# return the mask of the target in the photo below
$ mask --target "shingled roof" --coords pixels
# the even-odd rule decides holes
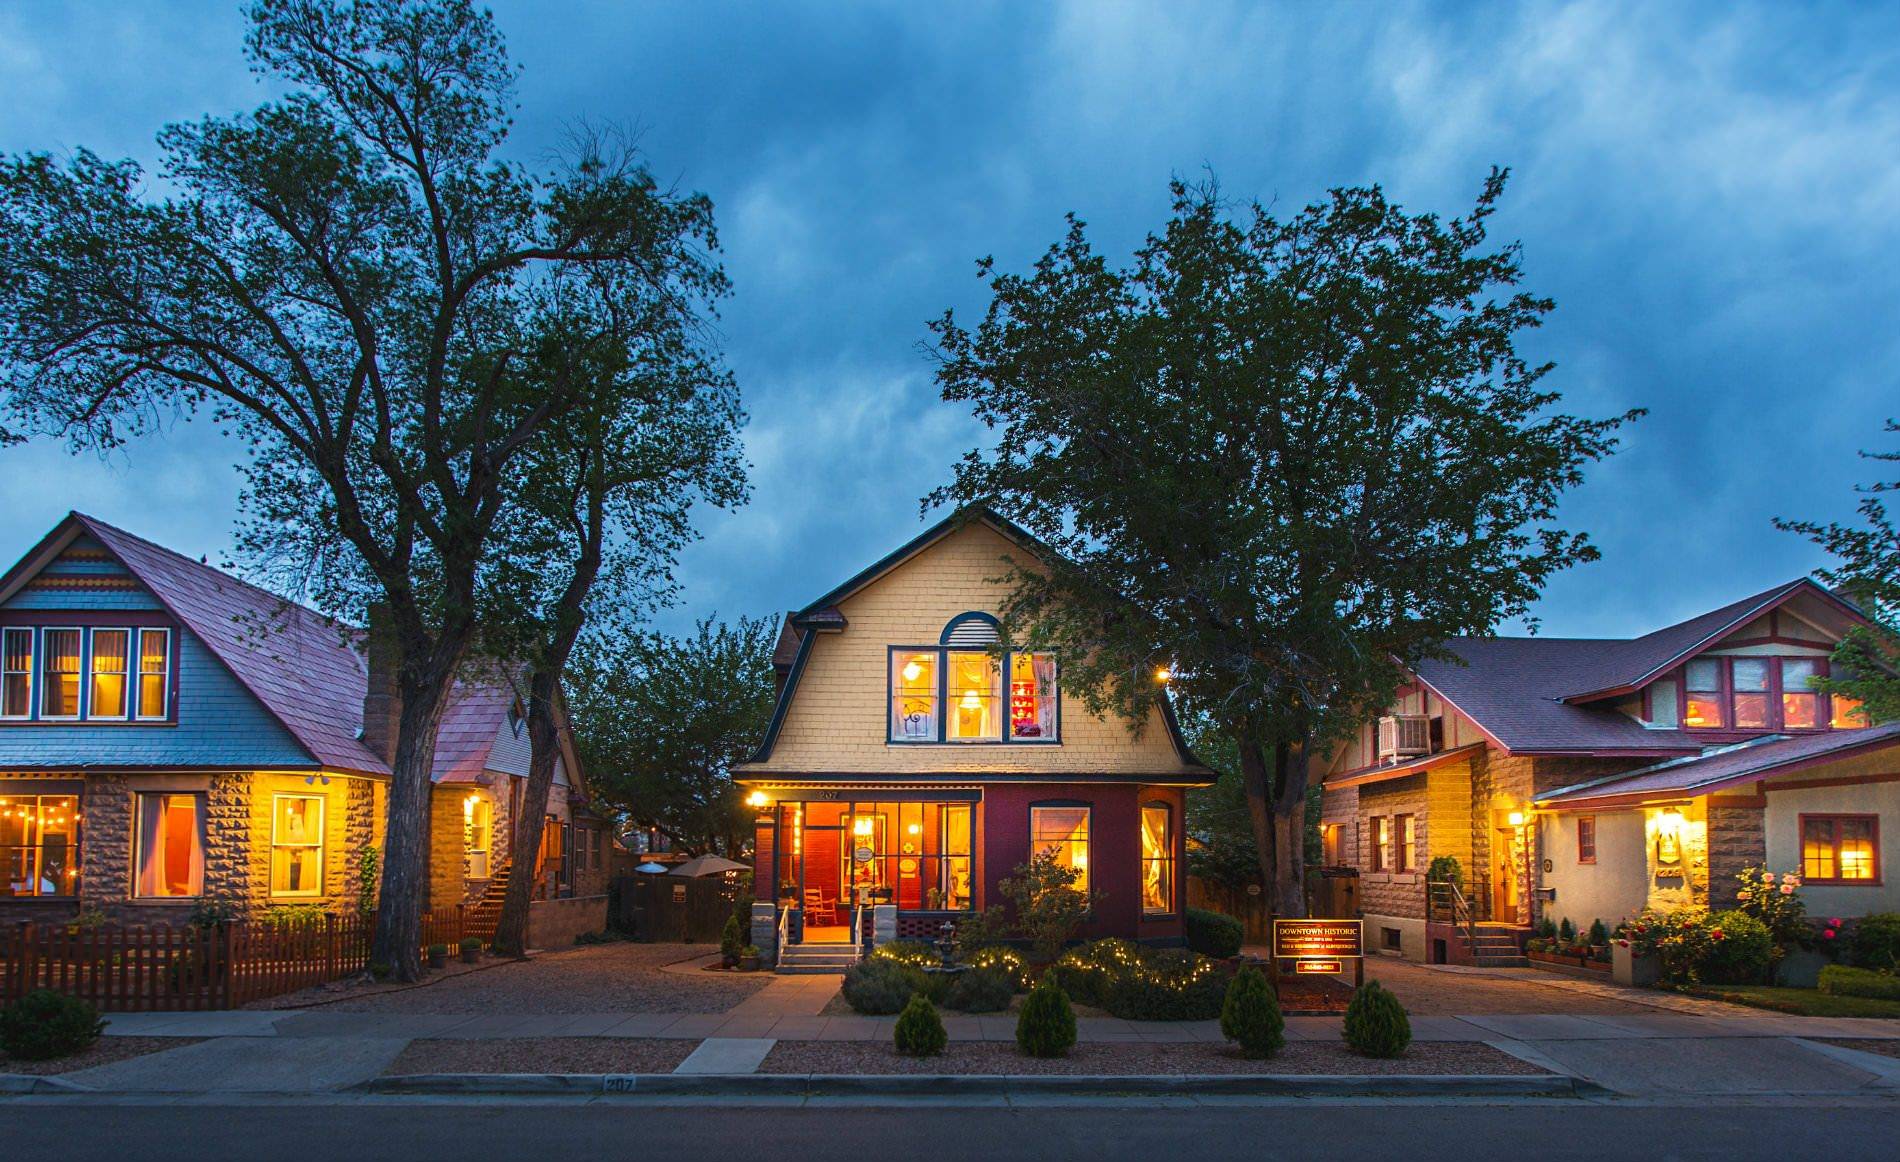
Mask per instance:
[[[174,618],[199,639],[322,768],[387,775],[389,765],[360,740],[368,671],[359,647],[362,631],[96,518],[73,512],[0,580],[0,601],[83,533],[95,539],[144,585]],[[437,780],[461,781],[483,770],[515,692],[506,682],[459,682],[443,720],[434,773]]]
[[[1536,800],[1540,807],[1568,807],[1639,802],[1652,798],[1703,794],[1886,747],[1900,740],[1900,721],[1870,728],[1797,735],[1771,735],[1709,750],[1702,754],[1675,759],[1627,773],[1596,779],[1552,791]]]

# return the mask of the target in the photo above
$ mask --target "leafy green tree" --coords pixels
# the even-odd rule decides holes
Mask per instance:
[[[950,312],[934,323],[944,399],[968,403],[996,438],[958,462],[953,480],[926,503],[990,504],[1017,517],[1052,550],[1043,561],[1010,563],[1004,629],[1012,639],[1063,652],[1065,681],[1097,712],[1115,708],[1143,723],[1166,687],[1233,741],[1269,901],[1280,915],[1301,915],[1309,755],[1387,700],[1407,667],[1442,653],[1447,636],[1489,633],[1503,619],[1523,614],[1552,573],[1596,555],[1586,538],[1556,527],[1556,503],[1636,412],[1600,421],[1569,416],[1514,345],[1552,306],[1520,289],[1519,249],[1487,246],[1486,227],[1506,181],[1494,171],[1470,214],[1450,220],[1402,211],[1376,187],[1342,189],[1282,221],[1259,204],[1230,216],[1214,189],[1174,184],[1174,215],[1120,270],[1095,252],[1080,221],[1024,275],[979,264],[993,295],[982,323],[968,330]]]
[[[1877,482],[1862,489],[1864,494],[1857,508],[1860,524],[1776,520],[1777,527],[1803,534],[1829,552],[1838,563],[1817,573],[1820,579],[1856,602],[1870,624],[1849,630],[1831,656],[1830,679],[1817,683],[1824,692],[1859,700],[1862,713],[1871,724],[1900,719],[1900,533],[1883,497],[1900,488],[1900,480]],[[1862,452],[1863,458],[1888,464],[1900,462],[1900,452]],[[1884,430],[1889,434],[1900,433],[1900,423],[1889,420]]]
[[[289,92],[248,114],[169,126],[160,133],[161,181],[148,184],[139,165],[78,150],[65,161],[40,152],[0,161],[0,406],[27,430],[60,432],[78,445],[109,447],[182,413],[204,410],[249,446],[242,549],[330,613],[359,620],[374,606],[388,612],[372,646],[393,666],[400,713],[370,727],[393,736],[388,831],[372,958],[406,980],[417,977],[435,736],[452,686],[474,649],[492,597],[522,588],[496,538],[528,449],[583,404],[615,352],[638,343],[655,300],[719,294],[724,278],[704,256],[713,232],[705,198],[670,194],[628,157],[600,155],[587,135],[543,173],[503,159],[516,74],[492,18],[465,0],[257,0],[249,9],[248,55],[256,71]]]
[[[596,797],[628,821],[657,831],[688,852],[741,856],[750,844],[752,818],[731,778],[732,767],[750,757],[770,720],[775,701],[772,655],[776,634],[772,620],[743,618],[729,625],[708,617],[687,637],[592,629],[576,654],[567,686],[576,728],[576,743]]]

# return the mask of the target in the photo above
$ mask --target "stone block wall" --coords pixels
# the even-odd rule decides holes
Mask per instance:
[[[1734,805],[1724,804],[1720,798],[1711,798],[1708,809],[1708,904],[1713,909],[1732,908],[1738,903],[1736,894],[1740,887],[1737,877],[1744,868],[1767,866],[1765,804],[1747,803]]]

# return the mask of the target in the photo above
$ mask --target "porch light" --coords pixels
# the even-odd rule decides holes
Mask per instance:
[[[746,797],[746,803],[750,806],[756,808],[762,808],[770,804],[770,799],[763,791],[754,790]]]
[[[1669,837],[1675,837],[1680,833],[1683,817],[1679,811],[1671,809],[1660,812],[1657,817],[1657,827],[1660,834]]]
[[[1526,821],[1526,817],[1522,811],[1513,811],[1508,814],[1507,819],[1507,823],[1510,827],[1517,828],[1524,826]]]

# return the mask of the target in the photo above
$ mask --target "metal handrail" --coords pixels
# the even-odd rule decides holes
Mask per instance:
[[[777,955],[782,958],[788,945],[790,908],[781,907],[778,911],[777,938]]]
[[[1442,881],[1429,884],[1430,892],[1428,898],[1435,915],[1438,896],[1443,895],[1448,908],[1450,922],[1463,930],[1468,947],[1476,947],[1475,916],[1469,902],[1455,882]]]
[[[852,938],[851,943],[857,959],[863,959],[863,911],[864,905],[860,903],[854,903],[851,914]]]

